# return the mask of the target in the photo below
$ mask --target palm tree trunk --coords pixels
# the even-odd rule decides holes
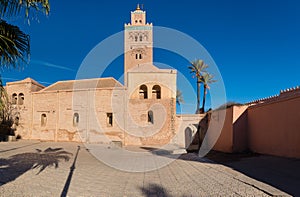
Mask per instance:
[[[199,114],[200,112],[200,81],[197,81],[197,103],[196,114]]]
[[[202,107],[201,112],[204,113],[204,110],[206,98],[206,93],[207,87],[208,86],[204,85],[204,87],[203,91],[204,89],[203,94]]]

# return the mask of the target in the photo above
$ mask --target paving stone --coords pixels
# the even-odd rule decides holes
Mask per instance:
[[[55,142],[23,141],[17,142],[8,142],[0,144],[0,196],[90,196],[167,196],[171,197],[182,196],[268,196],[266,192],[252,185],[258,186],[262,185],[270,191],[276,191],[276,194],[288,195],[271,186],[262,183],[226,167],[203,158],[199,158],[193,154],[187,154],[180,158],[161,168],[147,172],[124,172],[110,167],[98,160],[85,149],[83,144],[77,143]],[[37,156],[48,148],[55,153],[55,149],[68,152],[69,160],[64,160],[62,155],[51,155],[45,158]],[[77,150],[77,146],[81,146],[76,162],[72,167]],[[14,160],[15,157],[20,160]]]

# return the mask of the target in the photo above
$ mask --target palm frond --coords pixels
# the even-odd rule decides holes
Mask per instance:
[[[30,42],[29,35],[26,34],[20,30],[17,26],[11,25],[7,23],[3,20],[1,20],[0,23],[0,67],[4,67],[8,68],[12,66],[14,68],[16,68],[20,66],[24,63],[26,63],[29,58],[30,52]]]
[[[216,82],[217,80],[212,79],[214,78],[214,76],[207,72],[203,74],[202,79],[202,83],[206,85]]]
[[[48,15],[50,11],[50,5],[48,0],[0,0],[0,7],[1,17],[10,17],[18,15],[23,9],[25,12],[25,16],[28,17],[29,17],[29,13],[31,9],[34,9],[36,11],[40,11]]]
[[[179,89],[177,89],[176,94],[176,102],[179,106],[181,103],[184,103],[184,101],[182,93]]]
[[[188,66],[188,68],[190,71],[190,73],[194,73],[196,74],[195,76],[197,77],[197,81],[201,83],[202,81],[202,75],[206,73],[207,71],[208,65],[204,63],[204,61],[200,59],[197,59],[195,60],[191,62],[190,61],[190,66]]]

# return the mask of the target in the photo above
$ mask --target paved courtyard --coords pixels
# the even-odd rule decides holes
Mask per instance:
[[[154,196],[168,196],[172,197],[183,196],[269,196],[276,195],[283,196],[287,194],[273,187],[262,182],[257,181],[229,167],[216,163],[204,158],[199,158],[193,153],[183,155],[167,165],[161,168],[147,172],[127,172],[115,169],[103,163],[90,154],[89,150],[83,144],[75,143],[26,141],[22,140],[17,142],[0,142],[0,196]]]

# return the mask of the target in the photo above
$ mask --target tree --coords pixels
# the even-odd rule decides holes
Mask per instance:
[[[25,18],[27,18],[29,23],[29,18],[31,10],[44,12],[48,16],[50,9],[50,5],[48,0],[0,0],[0,10],[1,14],[0,25],[0,67],[3,68],[12,68],[10,67],[16,68],[24,63],[28,63],[28,61],[30,54],[30,40],[29,35],[20,30],[19,26],[12,25],[6,22],[3,18],[9,19],[10,17],[14,17],[19,15],[25,12]]]
[[[3,86],[1,76],[0,77],[0,135],[14,135],[14,131],[12,127],[11,129],[12,125],[13,127],[14,117],[17,117],[18,112],[13,109],[10,104],[7,93],[4,87]]]
[[[176,94],[176,102],[179,106],[181,103],[184,103],[184,101],[182,93],[179,89],[177,89]]]
[[[216,82],[217,81],[213,79],[214,77],[214,76],[210,74],[207,72],[203,74],[201,79],[203,84],[203,95],[202,106],[201,111],[204,113],[205,102],[207,93],[207,89],[210,89],[209,84]]]
[[[197,60],[192,61],[190,66],[188,68],[190,69],[190,73],[191,73],[195,74],[193,76],[194,79],[196,76],[197,84],[197,101],[196,114],[199,114],[201,112],[200,107],[200,86],[202,82],[202,77],[204,72],[205,73],[208,66],[209,65],[205,64],[203,60],[195,59]]]
[[[6,114],[5,116],[7,103],[8,102],[8,98],[4,87],[3,86],[2,80],[0,75],[0,123],[5,120]]]
[[[24,14],[29,23],[30,10],[34,10],[36,14],[36,12],[41,11],[48,15],[50,10],[50,5],[48,0],[0,0],[0,68],[17,68],[24,64],[27,64],[29,59],[30,53],[30,40],[29,36],[25,33],[17,26],[8,23],[3,19],[10,19],[8,18],[19,16],[20,14]],[[12,118],[14,115],[8,99],[7,94],[4,87],[3,88],[1,77],[0,78],[0,131],[9,130],[12,125],[14,120]]]

